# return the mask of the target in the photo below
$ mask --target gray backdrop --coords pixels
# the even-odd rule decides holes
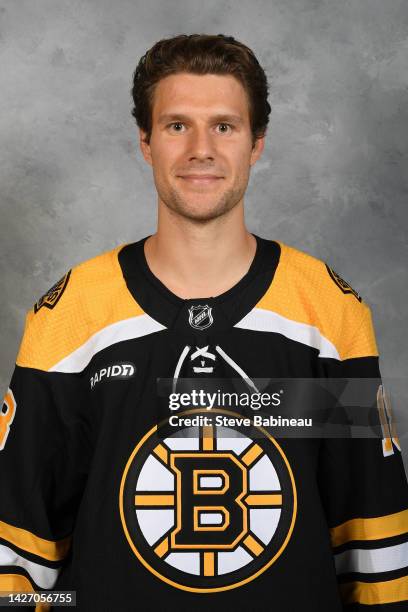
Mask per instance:
[[[6,390],[21,337],[26,309],[73,265],[121,243],[133,241],[155,231],[156,197],[150,166],[145,163],[138,149],[138,134],[131,114],[130,79],[139,58],[156,40],[177,34],[198,32],[231,34],[252,47],[269,75],[272,110],[266,150],[253,170],[246,198],[246,218],[249,229],[268,238],[276,238],[327,261],[363,296],[372,309],[384,378],[397,377],[406,379],[408,360],[407,306],[408,300],[407,258],[408,6],[406,0],[294,0],[234,1],[102,0],[3,0],[0,4],[0,136],[1,140],[0,315],[0,395]],[[408,440],[406,436],[402,444],[407,461]]]

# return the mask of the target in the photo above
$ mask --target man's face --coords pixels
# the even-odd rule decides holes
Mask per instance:
[[[197,221],[207,221],[226,213],[242,201],[249,180],[250,168],[260,156],[264,145],[264,138],[257,140],[253,149],[247,93],[236,77],[228,75],[197,75],[189,73],[180,73],[161,79],[155,88],[152,115],[152,131],[149,145],[142,141],[147,134],[140,130],[140,145],[145,159],[152,165],[155,183],[159,198],[169,209],[186,218]]]

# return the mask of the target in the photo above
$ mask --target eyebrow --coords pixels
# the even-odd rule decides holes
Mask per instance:
[[[227,122],[239,124],[243,124],[243,120],[241,116],[227,113],[221,113],[212,116],[211,121],[223,122]],[[189,121],[189,116],[181,113],[170,113],[168,114],[164,114],[159,117],[158,122],[160,125],[165,124],[172,121]]]

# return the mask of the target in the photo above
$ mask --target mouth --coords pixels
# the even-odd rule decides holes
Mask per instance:
[[[212,184],[224,178],[224,177],[214,175],[206,174],[190,174],[186,175],[181,175],[178,177],[190,183],[195,184]]]

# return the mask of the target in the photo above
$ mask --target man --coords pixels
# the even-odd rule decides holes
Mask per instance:
[[[325,263],[284,243],[250,234],[244,223],[244,197],[251,169],[263,152],[269,110],[266,77],[251,50],[229,36],[184,35],[156,43],[139,62],[132,90],[143,158],[152,166],[158,197],[157,233],[98,256],[73,268],[28,312],[25,332],[1,418],[0,586],[2,591],[75,591],[78,610],[231,610],[336,612],[342,610],[407,610],[408,598],[408,486],[387,396],[381,383],[370,309],[356,292]],[[290,433],[309,414],[301,380],[367,378],[371,425],[382,435],[359,438],[294,435]],[[330,422],[337,407],[317,385],[313,397]],[[271,421],[294,416],[284,437]],[[219,392],[227,390],[234,402],[228,407]]]

